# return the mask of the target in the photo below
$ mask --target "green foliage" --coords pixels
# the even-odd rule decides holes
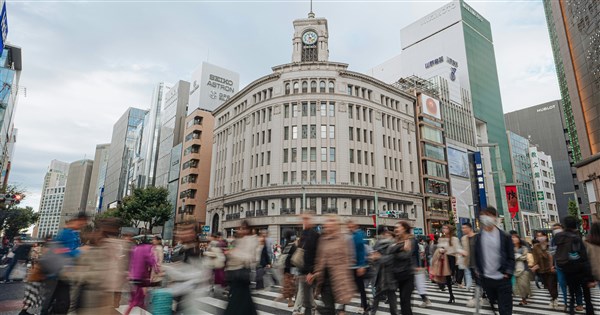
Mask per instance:
[[[568,215],[576,218],[578,222],[578,225],[580,225],[582,220],[580,218],[579,212],[580,210],[579,209],[576,201],[572,199],[570,199],[568,203]]]
[[[2,210],[2,214],[0,219],[2,223],[0,227],[4,232],[7,237],[12,240],[15,236],[19,235],[19,232],[24,229],[29,228],[33,224],[37,222],[39,218],[39,213],[35,213],[31,207],[20,208],[18,207],[11,207],[8,209]]]
[[[172,212],[172,206],[168,199],[168,189],[160,187],[148,187],[146,188],[136,188],[131,195],[124,198],[122,203],[119,208],[115,210],[115,213],[107,214],[121,218],[125,226],[138,226],[142,223],[147,231],[151,231],[153,227],[162,225],[171,218]]]

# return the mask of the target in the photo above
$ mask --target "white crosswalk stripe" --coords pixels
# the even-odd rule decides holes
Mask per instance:
[[[425,308],[420,308],[421,299],[416,290],[413,293],[413,297],[412,301],[414,314],[437,314],[441,315],[456,314],[473,314],[475,309],[466,306],[467,301],[472,298],[474,293],[455,287],[453,289],[456,300],[455,304],[447,304],[449,297],[448,291],[440,291],[436,284],[427,283],[428,296],[432,303],[431,307]],[[533,293],[532,297],[528,300],[529,304],[525,306],[518,306],[519,298],[514,296],[513,303],[513,314],[517,315],[534,314],[554,315],[565,314],[562,310],[552,310],[549,305],[550,303],[550,298],[547,290],[536,288],[532,281],[532,289]],[[253,299],[256,305],[260,315],[273,314],[291,314],[292,308],[287,307],[287,302],[278,302],[274,301],[279,294],[281,288],[276,285],[268,289],[253,291]],[[227,298],[217,293],[214,297],[202,297],[197,300],[201,313],[219,314],[227,307]],[[358,294],[346,308],[347,314],[361,314],[360,299]],[[600,292],[596,287],[592,291],[592,297],[596,313],[600,313]],[[389,314],[389,305],[380,302],[380,304],[377,314]],[[493,314],[489,306],[484,306],[481,311],[481,314]],[[562,295],[559,289],[559,300],[562,305]],[[372,296],[368,292],[369,300]]]

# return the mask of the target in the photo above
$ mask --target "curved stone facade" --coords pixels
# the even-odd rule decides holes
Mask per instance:
[[[422,227],[422,199],[420,191],[414,112],[414,97],[371,77],[347,70],[347,64],[326,62],[293,63],[274,67],[273,73],[254,81],[213,112],[215,123],[211,176],[206,222],[213,222],[213,218],[218,215],[219,225],[212,223],[212,228],[231,234],[231,229],[238,227],[241,219],[248,219],[253,226],[269,229],[272,237],[277,237],[285,227],[299,227],[300,222],[296,215],[305,209],[314,211],[317,215],[333,214],[354,219],[365,228],[373,225],[372,216],[375,212],[375,195],[378,195],[378,209],[383,214],[379,224],[393,225],[399,218],[410,220]]]

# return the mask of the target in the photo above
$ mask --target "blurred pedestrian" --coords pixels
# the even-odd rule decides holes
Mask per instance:
[[[395,227],[396,242],[389,248],[388,253],[393,260],[393,271],[395,280],[398,285],[400,301],[400,309],[402,315],[412,315],[411,295],[414,288],[414,268],[412,251],[413,241],[411,233],[412,227],[405,221],[399,221]],[[396,301],[388,301],[391,303]]]
[[[27,311],[32,308],[37,308],[41,306],[42,302],[42,282],[44,278],[44,275],[38,262],[42,255],[44,250],[40,243],[36,243],[30,253],[30,258],[32,265],[27,275],[26,282],[25,282],[23,306],[19,314],[20,315],[33,315]]]
[[[319,241],[319,234],[314,227],[313,223],[312,212],[306,211],[302,213],[303,230],[298,244],[297,252],[292,258],[292,263],[299,269],[298,284],[298,288],[295,305],[294,304],[293,315],[302,314],[301,308],[304,307],[303,315],[311,315],[315,306],[313,292],[314,288],[313,283],[306,280],[314,277],[315,260]],[[300,257],[300,263],[293,258],[297,256]]]
[[[104,284],[107,291],[112,297],[112,306],[117,309],[121,304],[121,297],[123,292],[127,292],[128,288],[128,271],[132,247],[132,243],[129,235],[122,236],[124,237],[119,239],[119,234],[121,225],[120,221],[116,219],[104,219],[96,222],[100,224],[99,228],[105,236],[100,243],[100,246],[106,249],[103,261],[107,265],[110,272],[105,274]]]
[[[48,252],[39,260],[45,277],[43,285],[44,297],[40,315],[55,314],[67,314],[71,305],[71,285],[66,275],[70,269],[74,264],[75,259],[79,257],[81,253],[80,247],[81,241],[79,231],[87,225],[88,221],[88,216],[82,212],[75,217],[66,222],[64,227],[57,235],[53,243],[49,244]]]
[[[352,250],[346,238],[341,232],[341,226],[338,218],[333,216],[327,216],[325,223],[323,236],[319,240],[319,244],[317,250],[314,272],[307,275],[307,283],[312,284],[316,279],[317,287],[317,292],[321,294],[321,300],[324,305],[317,307],[320,315],[332,315],[336,313],[335,303],[339,304],[343,306],[349,305],[356,291],[352,266],[354,266]],[[342,309],[338,314],[345,314],[345,310]],[[311,291],[305,291],[305,295]]]
[[[18,263],[25,264],[29,258],[29,254],[32,246],[22,243],[22,242],[20,237],[14,237],[14,244],[12,250],[13,256],[10,261],[4,275],[4,283],[13,281],[10,278],[11,274],[15,267]]]
[[[250,228],[248,222],[244,220],[238,230],[236,236],[233,249],[229,250],[227,256],[226,276],[230,289],[230,296],[228,304],[224,314],[227,315],[235,315],[242,314],[253,315],[257,314],[256,308],[251,296],[250,285],[250,269],[256,262],[255,254],[258,243],[256,237],[250,234]]]
[[[594,310],[592,302],[590,289],[596,285],[584,243],[578,233],[577,228],[577,217],[568,216],[563,219],[565,230],[555,236],[556,250],[555,256],[557,265],[564,272],[570,296],[569,307],[569,314],[575,314],[575,306],[576,292],[581,289],[583,292],[583,296],[586,305],[585,310],[588,315],[594,314]]]
[[[164,260],[164,256],[162,243],[162,239],[159,235],[155,235],[152,239],[152,251],[155,257],[156,264],[158,270],[160,270]],[[150,284],[151,287],[162,287],[163,276],[162,271],[158,272],[153,269],[151,273]]]
[[[491,206],[481,210],[479,221],[482,227],[481,233],[475,235],[475,258],[477,273],[482,285],[483,290],[487,295],[491,305],[497,304],[500,315],[511,315],[513,306],[512,299],[512,286],[511,279],[514,272],[515,266],[514,246],[509,235],[497,227],[497,210]]]
[[[474,261],[471,254],[471,247],[474,245],[473,238],[475,234],[473,231],[471,223],[467,222],[461,225],[461,230],[463,235],[461,241],[462,252],[460,253],[462,257],[462,265],[464,272],[465,284],[467,291],[471,291],[473,284],[473,276],[471,271],[474,267]]]
[[[286,299],[288,302],[288,307],[293,307],[294,305],[292,299],[296,294],[297,289],[295,276],[292,272],[293,264],[292,266],[291,259],[296,251],[296,237],[292,230],[287,230],[284,236],[286,244],[282,252],[280,257],[278,259],[283,261],[283,284],[282,293],[278,300],[282,300]]]
[[[435,274],[438,278],[439,283],[441,283],[441,277],[445,277],[445,285],[449,291],[449,297],[448,304],[454,303],[455,299],[452,288],[453,283],[452,274],[456,267],[456,260],[457,250],[460,250],[460,243],[458,239],[454,234],[453,226],[448,225],[443,225],[442,230],[443,236],[438,239],[437,248],[433,260],[434,270]]]
[[[268,246],[266,242],[266,233],[261,233],[258,238],[258,245],[256,249],[256,261],[259,263],[256,267],[256,280],[255,278],[256,285],[255,289],[259,290],[264,288],[264,280],[267,269],[270,269],[271,265],[270,261],[270,257],[268,253]]]
[[[151,274],[152,271],[159,272],[155,254],[151,245],[146,243],[147,241],[144,237],[141,243],[134,248],[131,254],[129,269],[129,277],[132,287],[129,305],[124,315],[128,315],[134,307],[139,307],[145,310],[146,289],[150,286]]]
[[[363,310],[363,314],[368,314],[369,309],[364,282],[364,277],[367,271],[368,263],[367,265],[365,246],[364,244],[365,234],[354,221],[348,220],[347,225],[351,233],[354,251],[353,255],[355,259],[355,264],[352,268],[355,270],[354,274],[354,278],[356,286],[360,295],[361,302],[361,306]]]
[[[600,222],[596,222],[591,225],[590,232],[586,240],[585,244],[587,251],[588,257],[590,264],[593,277],[596,282],[600,281]]]
[[[543,281],[544,285],[549,292],[551,297],[550,306],[553,309],[558,310],[560,306],[557,299],[558,295],[557,278],[556,271],[554,267],[554,260],[550,252],[548,238],[546,232],[542,231],[536,231],[536,240],[539,242],[533,246],[532,252],[534,260],[534,265],[531,271],[537,272]]]
[[[390,306],[390,314],[395,315],[397,314],[397,301],[395,292],[398,286],[393,271],[393,265],[394,261],[388,253],[389,248],[394,244],[394,234],[383,226],[378,226],[378,239],[373,248],[373,252],[370,256],[374,263],[373,266],[376,273],[371,314],[376,314],[380,301],[388,299],[387,300]]]
[[[553,262],[555,269],[557,277],[558,285],[562,293],[564,308],[565,313],[568,307],[568,297],[567,280],[565,277],[564,273],[559,266],[557,266],[555,257],[556,251],[556,240],[555,236],[560,233],[564,231],[562,224],[558,223],[554,223],[552,227],[552,233],[554,237],[552,238],[550,247],[550,251],[553,256]],[[583,299],[583,294],[581,289],[576,291],[576,306],[575,310],[579,312],[584,312]]]
[[[511,237],[514,248],[515,260],[515,270],[514,275],[516,280],[515,291],[515,295],[521,296],[521,300],[518,305],[526,305],[528,304],[527,300],[531,295],[530,278],[527,266],[527,255],[529,252],[528,248],[524,244],[523,240],[521,239],[516,231],[511,231]]]
[[[414,273],[414,283],[418,293],[422,301],[419,307],[426,308],[432,305],[432,303],[427,295],[426,278],[425,246],[423,238],[419,240],[413,235],[411,235],[412,244],[412,252],[413,264],[415,268]]]

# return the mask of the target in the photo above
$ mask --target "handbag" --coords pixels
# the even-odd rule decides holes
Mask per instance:
[[[304,268],[304,249],[299,247],[298,247],[292,256],[291,261],[292,264],[296,267],[301,269]]]
[[[55,243],[50,245],[47,252],[39,259],[39,263],[42,271],[44,275],[49,276],[55,276],[59,274],[65,266],[70,264],[72,260],[71,257],[61,253],[64,249]]]

